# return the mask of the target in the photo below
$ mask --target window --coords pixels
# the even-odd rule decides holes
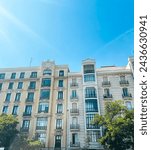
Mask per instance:
[[[72,144],[74,145],[78,144],[79,140],[78,139],[78,133],[72,133]]]
[[[36,81],[31,81],[29,85],[28,89],[35,89],[36,87]]]
[[[84,75],[84,82],[90,82],[88,81],[92,82],[90,81],[95,81],[95,75],[93,74],[89,74],[91,75]]]
[[[0,83],[0,90],[2,90],[2,83]]]
[[[28,92],[27,99],[27,101],[29,101],[33,102],[34,98],[34,92]]]
[[[22,89],[23,85],[23,82],[19,82],[18,85],[17,89],[18,87],[18,89]]]
[[[25,109],[25,113],[23,114],[27,115],[31,115],[32,111],[32,105],[26,105]]]
[[[98,142],[98,140],[101,136],[100,131],[95,131],[89,130],[88,132],[87,130],[87,135],[91,143],[92,142]]]
[[[123,90],[123,96],[128,96],[128,89],[126,88],[121,89]]]
[[[84,74],[90,73],[94,73],[95,72],[94,69],[94,65],[84,65]]]
[[[37,122],[36,129],[41,130],[45,130],[47,127],[47,118],[45,117],[39,117],[38,119],[37,117]]]
[[[43,79],[42,80],[41,86],[44,87],[50,87],[51,85],[51,79],[47,78]]]
[[[30,78],[37,78],[37,72],[31,72]]]
[[[49,107],[48,103],[39,103],[38,111],[39,113],[42,112],[48,113]]]
[[[99,126],[98,125],[94,125],[91,123],[94,118],[95,114],[87,114],[86,117],[86,128],[89,129],[99,129]]]
[[[14,83],[12,82],[10,82],[8,88],[9,89],[13,89],[13,87]]]
[[[64,70],[60,70],[59,72],[59,76],[64,76]]]
[[[2,112],[3,113],[7,114],[8,110],[8,106],[4,106]]]
[[[63,91],[59,91],[58,94],[58,99],[63,99]]]
[[[109,97],[110,93],[109,89],[104,89],[104,93],[107,97],[108,95]]]
[[[59,80],[58,83],[58,87],[63,87],[63,80]]]
[[[49,69],[45,69],[43,72],[43,75],[51,75],[52,73],[53,72]]]
[[[55,148],[61,149],[61,135],[56,135],[55,138]]]
[[[50,95],[50,90],[47,90],[43,89],[42,91],[41,89],[40,95],[40,99],[49,99]]]
[[[125,76],[120,76],[120,80],[123,81],[125,81]]]
[[[72,125],[75,127],[78,123],[78,121],[77,117],[72,117]]]
[[[13,108],[12,115],[17,115],[18,110],[18,106],[14,106]]]
[[[11,75],[11,79],[15,79],[16,75],[16,73],[12,73]]]
[[[46,141],[46,133],[37,133],[38,140],[43,143],[47,142]]]
[[[96,99],[89,99],[85,101],[86,104],[85,108],[86,106],[86,112],[98,112],[98,108],[97,101]]]
[[[15,100],[16,101],[20,101],[21,93],[16,93]]]
[[[132,105],[130,101],[126,101],[125,103],[127,108],[129,109],[127,110],[131,110],[132,109]]]
[[[57,119],[56,122],[56,129],[62,129],[62,119]]]
[[[5,79],[5,73],[0,73],[0,79]]]
[[[31,120],[23,120],[22,127],[24,129],[29,129],[30,121]]]
[[[8,93],[7,92],[5,101],[10,102],[11,94],[12,93]]]
[[[63,105],[61,104],[57,104],[57,113],[62,113],[63,111]]]
[[[85,98],[96,98],[97,97],[96,93],[96,89],[93,87],[87,87],[85,90]]]
[[[77,96],[76,90],[72,90],[72,98],[76,98]]]
[[[24,78],[25,74],[25,72],[21,72],[20,75],[19,79],[20,77],[21,79]]]
[[[77,109],[77,103],[72,103],[72,109]]]
[[[103,76],[103,82],[108,82],[108,77],[107,76]]]

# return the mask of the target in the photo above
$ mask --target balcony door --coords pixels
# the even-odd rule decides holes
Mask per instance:
[[[55,140],[55,148],[62,150],[61,149],[61,136],[60,135],[56,135]]]
[[[72,136],[72,144],[74,144],[74,145],[78,143],[78,133],[73,133]]]

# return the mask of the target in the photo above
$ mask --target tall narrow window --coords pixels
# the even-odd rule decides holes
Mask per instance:
[[[17,89],[18,87],[18,89],[22,89],[23,85],[23,82],[19,82],[18,85]]]
[[[10,102],[11,94],[12,93],[7,93],[6,96],[5,101]]]
[[[31,101],[31,103],[34,99],[34,92],[28,92],[27,99],[27,101]]]
[[[58,99],[63,99],[63,91],[58,91]]]
[[[57,104],[57,113],[62,113],[63,111],[63,105],[61,104]]]
[[[62,129],[62,119],[57,119],[56,122],[56,129]]]
[[[63,80],[59,80],[58,83],[58,87],[63,87]]]
[[[16,75],[16,73],[12,73],[11,75],[11,79],[15,79]]]
[[[64,70],[60,70],[59,72],[59,76],[64,76]]]
[[[8,110],[8,106],[4,106],[2,112],[3,113],[7,114]]]
[[[2,89],[2,83],[0,83],[0,92]]]
[[[12,115],[17,115],[18,111],[18,106],[14,106],[13,108]]]
[[[21,93],[16,93],[15,100],[16,101],[20,101]]]
[[[24,78],[25,74],[25,72],[21,72],[20,75],[19,79],[20,77],[20,79]]]
[[[121,89],[123,90],[123,96],[128,96],[128,89],[126,88]]]
[[[29,115],[30,116],[32,112],[32,105],[26,105],[24,115]]]
[[[36,81],[31,81],[28,88],[31,89],[35,89],[36,87]]]
[[[13,87],[14,83],[12,82],[10,82],[8,88],[9,89],[13,89]]]

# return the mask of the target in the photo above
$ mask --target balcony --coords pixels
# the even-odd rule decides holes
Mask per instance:
[[[78,83],[74,82],[76,83],[73,82],[71,84],[70,82],[70,87],[78,87]]]
[[[132,97],[131,93],[126,93],[128,94],[122,94],[123,99],[132,99]]]
[[[78,124],[70,124],[70,129],[73,130],[79,130],[80,129],[80,125]]]
[[[44,109],[46,110],[38,110],[38,113],[48,113],[48,109]]]
[[[113,96],[112,98],[112,94],[104,94],[103,96],[104,100],[112,100]]]
[[[74,142],[76,143],[70,142],[70,147],[80,147],[80,142]]]
[[[128,86],[129,84],[128,80],[121,80],[120,83],[121,86]]]
[[[36,126],[36,130],[47,130],[47,126]]]
[[[27,98],[26,98],[25,102],[28,102],[33,103],[33,99]]]
[[[70,114],[73,115],[78,115],[79,113],[79,109],[70,109]]]
[[[25,112],[24,111],[23,116],[27,117],[25,116],[30,117],[31,117],[31,113]]]
[[[21,127],[20,130],[20,132],[29,132],[29,127]]]
[[[35,90],[36,87],[34,86],[28,86],[28,90]]]
[[[103,87],[107,87],[111,86],[111,85],[110,81],[103,81],[102,84]]]
[[[85,94],[85,98],[97,98],[97,95],[95,94]]]
[[[91,112],[98,112],[98,108],[86,108],[86,113]]]
[[[100,129],[100,126],[98,125],[87,124],[86,127],[88,129]]]
[[[73,100],[78,100],[78,96],[72,96],[71,94],[70,99]]]

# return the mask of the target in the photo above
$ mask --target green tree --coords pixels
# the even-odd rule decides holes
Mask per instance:
[[[18,132],[16,128],[16,127],[18,123],[17,119],[11,115],[2,114],[1,116],[0,114],[0,147],[9,147],[9,146],[15,137]]]
[[[101,115],[97,115],[95,116],[93,124],[97,124],[102,126],[103,134],[103,135],[99,140],[99,142],[103,145],[105,149],[114,150],[123,150],[130,149],[128,148],[134,149],[134,112],[133,110],[129,110],[123,105],[122,101],[115,101],[113,102],[107,102],[105,106],[105,114],[100,116]]]
[[[44,147],[44,144],[39,141],[39,140],[35,138],[31,139],[28,138],[28,135],[23,133],[19,133],[14,140],[10,147],[11,150],[41,150],[39,149]]]

